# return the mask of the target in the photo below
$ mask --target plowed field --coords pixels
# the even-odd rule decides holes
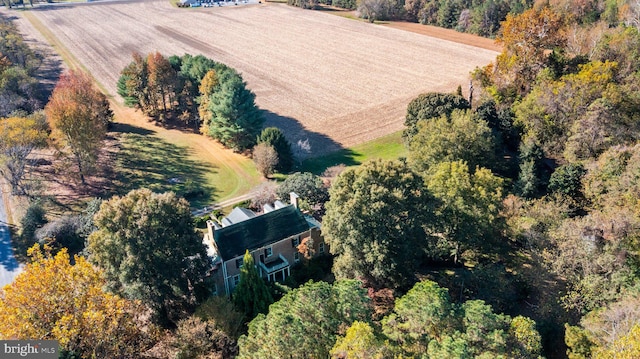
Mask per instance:
[[[205,55],[239,70],[251,89],[256,93],[258,105],[267,111],[267,125],[275,125],[285,130],[290,141],[309,139],[313,155],[363,142],[401,129],[406,106],[413,97],[425,91],[453,91],[459,84],[466,88],[470,71],[491,61],[497,53],[491,50],[400,30],[347,19],[317,11],[302,10],[281,4],[269,4],[190,9],[173,9],[166,0],[145,0],[45,6],[29,10],[100,83],[110,94],[117,97],[115,86],[121,69],[130,61],[133,50],[144,54],[156,50],[166,55],[188,53]]]

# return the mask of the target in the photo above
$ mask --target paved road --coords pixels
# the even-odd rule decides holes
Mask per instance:
[[[6,213],[1,191],[0,192],[0,288],[4,287],[7,284],[11,283],[16,275],[22,270],[22,266],[17,261],[14,256],[10,238],[10,231],[8,226]]]

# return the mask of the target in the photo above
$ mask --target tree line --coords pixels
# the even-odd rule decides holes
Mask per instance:
[[[255,143],[264,121],[262,114],[255,104],[255,94],[247,88],[240,74],[235,70],[221,63],[216,62],[201,55],[195,56],[187,54],[180,57],[174,55],[167,58],[156,51],[144,57],[139,54],[133,54],[133,61],[122,70],[117,86],[118,92],[124,99],[126,105],[141,109],[144,113],[161,122],[173,119],[199,127],[201,132],[219,141],[225,146],[238,151],[250,149]]]

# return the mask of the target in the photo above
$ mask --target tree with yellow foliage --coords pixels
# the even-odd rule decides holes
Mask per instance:
[[[75,264],[71,265],[69,256],[65,248],[53,257],[46,246],[44,254],[37,245],[28,250],[31,261],[12,283],[0,290],[0,336],[4,339],[31,339],[58,340],[62,350],[84,358],[135,358],[144,349],[149,337],[136,326],[134,313],[141,313],[142,306],[136,302],[130,301],[102,291],[105,281],[101,272],[81,257],[74,257]]]
[[[618,339],[608,348],[600,348],[596,349],[593,358],[596,359],[633,359],[640,358],[640,324],[636,324],[627,335],[623,336]]]
[[[495,41],[503,47],[503,52],[497,56],[495,67],[491,64],[487,71],[493,71],[492,80],[498,91],[511,95],[522,96],[529,92],[539,71],[545,67],[547,58],[553,49],[563,46],[566,42],[566,36],[563,31],[564,27],[562,16],[547,6],[539,9],[533,8],[518,15],[509,14],[502,24],[501,30]]]
[[[44,146],[48,135],[46,129],[46,122],[43,115],[35,114],[26,118],[20,117],[12,117],[0,120],[0,165],[0,174],[8,181],[11,186],[13,194],[25,194],[25,189],[23,185],[23,181],[27,166],[27,158],[35,148]]]

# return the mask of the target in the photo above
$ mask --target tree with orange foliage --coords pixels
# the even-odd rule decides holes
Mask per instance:
[[[174,87],[176,80],[177,74],[167,59],[163,55],[158,52],[154,53],[149,53],[146,60],[148,75],[147,91],[150,99],[151,105],[156,113],[159,109],[160,104],[162,105],[162,109],[165,114],[173,101]]]
[[[91,79],[88,75],[78,71],[71,71],[62,75],[52,94],[51,98],[45,109],[48,120],[53,130],[52,136],[59,145],[68,149],[75,160],[82,183],[85,184],[85,177],[95,165],[104,139],[106,135],[107,127],[113,116],[106,96],[94,87]]]
[[[496,39],[496,43],[503,45],[503,51],[498,56],[491,75],[494,84],[500,92],[511,92],[517,96],[523,96],[530,90],[538,73],[545,65],[546,58],[554,48],[563,46],[566,42],[562,16],[547,6],[540,9],[532,8],[519,15],[507,15],[506,19],[502,24],[502,29]]]
[[[57,340],[63,350],[83,358],[137,358],[142,350],[147,346],[149,337],[136,325],[134,313],[141,313],[145,309],[137,302],[126,300],[103,291],[105,281],[101,272],[81,257],[75,257],[73,266],[65,248],[53,257],[45,245],[44,254],[37,245],[28,250],[31,261],[12,283],[0,290],[0,336],[4,339],[34,339]]]

